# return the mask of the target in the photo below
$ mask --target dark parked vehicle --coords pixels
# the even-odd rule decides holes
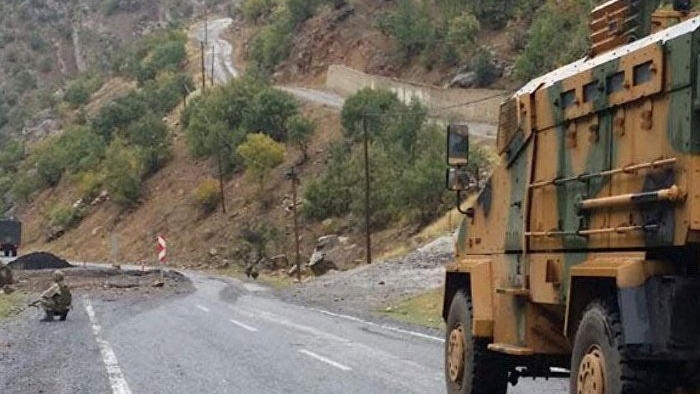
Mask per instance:
[[[5,257],[13,256],[17,256],[17,252],[21,242],[21,236],[22,224],[20,221],[13,219],[0,219],[0,251],[3,252]]]

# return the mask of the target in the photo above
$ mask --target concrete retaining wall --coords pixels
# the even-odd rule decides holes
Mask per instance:
[[[509,94],[505,91],[486,89],[448,89],[391,78],[371,75],[339,65],[329,66],[326,82],[326,87],[345,97],[349,96],[366,87],[388,89],[396,93],[401,100],[407,103],[414,99],[418,100],[428,107],[430,116],[444,119],[485,123],[493,125],[497,124],[500,104]]]

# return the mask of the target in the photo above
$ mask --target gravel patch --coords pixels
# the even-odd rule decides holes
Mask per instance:
[[[394,258],[342,272],[334,271],[320,277],[310,279],[291,288],[281,290],[281,296],[286,299],[317,307],[321,307],[347,313],[365,315],[379,310],[400,300],[420,294],[443,285],[445,272],[444,265],[452,260],[454,251],[454,242],[452,236],[443,236],[399,258]]]

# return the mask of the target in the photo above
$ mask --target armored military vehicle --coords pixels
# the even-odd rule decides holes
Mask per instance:
[[[3,252],[5,257],[12,256],[16,256],[21,242],[22,223],[14,219],[11,218],[7,219],[0,219],[0,252]]]
[[[570,394],[700,393],[700,18],[690,11],[689,1],[674,1],[673,8],[657,9],[661,1],[613,0],[599,6],[590,13],[591,47],[585,58],[530,81],[502,104],[496,145],[501,161],[479,193],[475,204],[466,210],[457,235],[455,260],[447,267],[443,315],[446,322],[445,369],[448,393],[501,394],[520,377],[546,377],[562,369],[570,369]],[[460,194],[468,190],[468,132],[462,125],[448,128],[448,187]]]

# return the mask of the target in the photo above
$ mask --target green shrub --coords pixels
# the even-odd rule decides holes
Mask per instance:
[[[311,181],[304,193],[304,201],[302,207],[302,212],[305,217],[310,219],[321,220],[331,217],[340,217],[349,213],[353,195],[352,190],[358,183],[357,175],[348,170],[350,159],[348,148],[344,143],[333,145],[325,173],[318,178]]]
[[[254,23],[268,16],[272,13],[274,8],[276,4],[275,0],[244,0],[242,6],[242,12],[245,18],[249,21]]]
[[[205,213],[212,213],[221,201],[221,194],[219,182],[212,178],[208,178],[200,182],[194,192],[195,199]]]
[[[454,47],[457,54],[462,53],[471,52],[470,46],[474,44],[478,33],[480,29],[480,25],[478,20],[472,13],[462,13],[462,14],[450,20],[448,24],[447,33],[447,46]]]
[[[247,173],[252,179],[256,180],[261,187],[263,186],[265,177],[269,174],[270,171],[279,165],[284,161],[284,147],[265,134],[262,133],[248,134],[245,141],[236,148],[237,154],[241,156],[245,164]]]
[[[105,185],[110,194],[112,201],[124,208],[130,208],[138,205],[141,195],[141,179],[143,172],[141,159],[137,150],[129,147],[122,141],[118,139],[113,141],[107,150],[105,160],[103,164],[104,168],[104,173]]]
[[[393,37],[398,41],[400,54],[406,59],[411,58],[419,54],[430,45],[436,34],[431,18],[426,6],[413,0],[399,0],[397,9],[383,14],[378,20],[379,27],[382,32]]]
[[[297,103],[287,94],[273,90],[259,80],[245,77],[231,81],[222,87],[215,88],[207,95],[191,102],[182,117],[182,123],[187,124],[186,137],[190,153],[197,157],[222,157],[224,173],[228,174],[241,164],[241,159],[235,149],[244,141],[247,134],[252,131],[257,132],[262,131],[281,140],[286,139],[286,120],[297,113]]]
[[[104,140],[91,129],[84,126],[78,126],[66,130],[59,138],[57,143],[62,161],[62,167],[69,172],[74,174],[97,167],[103,157],[106,148]]]
[[[264,27],[253,39],[249,47],[247,55],[253,66],[267,75],[271,74],[277,65],[282,61],[288,57],[290,51],[294,29],[292,23],[285,18]]]
[[[308,158],[308,145],[316,129],[316,124],[312,121],[300,115],[294,115],[287,120],[286,127],[288,131],[288,141],[297,146],[302,154],[302,162],[306,162]]]
[[[517,59],[515,65],[515,77],[522,81],[526,81],[573,61],[585,55],[589,47],[589,39],[587,19],[579,17],[588,13],[595,2],[591,0],[564,0],[556,3],[548,2],[540,8],[534,21],[528,32],[528,40],[524,50]]]
[[[51,211],[50,218],[50,226],[58,226],[67,229],[77,226],[84,217],[86,213],[84,209],[80,208],[76,208],[72,206],[61,205],[56,207]]]
[[[69,83],[63,96],[63,100],[75,107],[87,104],[90,99],[90,95],[99,89],[102,84],[102,79],[96,75],[91,77],[87,76],[77,79]]]
[[[147,113],[148,109],[147,105],[139,95],[133,93],[113,101],[101,108],[97,117],[92,123],[95,129],[105,141],[111,141],[116,131],[125,129],[133,122],[139,119]]]
[[[287,138],[287,130],[286,123],[289,118],[298,112],[298,106],[296,100],[289,93],[270,87],[266,87],[256,94],[245,115],[243,122],[243,128],[249,131],[263,132],[276,141],[285,141]]]
[[[79,174],[77,182],[77,188],[82,198],[87,201],[91,201],[98,196],[104,183],[104,176],[102,173],[94,171],[87,171]]]
[[[126,132],[126,140],[131,146],[139,148],[142,159],[145,176],[153,174],[163,167],[171,155],[172,134],[165,123],[159,118],[152,114],[148,114],[143,117],[129,126]]]
[[[15,176],[11,191],[12,201],[28,203],[34,194],[42,189],[42,181],[39,177],[36,171],[22,171]]]
[[[62,151],[60,149],[57,144],[57,138],[52,138],[45,141],[37,150],[34,154],[35,158],[35,167],[40,180],[41,180],[46,187],[55,187],[60,181],[65,168],[65,162]]]
[[[341,122],[345,137],[354,141],[361,141],[363,137],[363,122],[367,122],[367,127],[370,138],[374,138],[386,125],[391,120],[387,115],[392,111],[400,107],[401,103],[393,92],[380,89],[376,90],[369,88],[364,88],[346,100],[341,113]]]
[[[499,71],[494,65],[494,56],[490,51],[481,47],[471,60],[470,63],[470,69],[476,73],[478,86],[487,86],[494,82],[498,78],[500,77]]]
[[[422,225],[427,224],[444,212],[449,205],[446,201],[446,191],[444,187],[444,140],[445,136],[442,130],[431,127],[424,130],[421,134],[419,144],[421,148],[414,165],[407,168],[400,179],[399,197],[403,202],[403,206],[410,218],[416,220]]]
[[[504,27],[513,14],[514,8],[513,2],[500,0],[481,0],[473,2],[473,12],[482,23],[494,29],[500,29]]]

